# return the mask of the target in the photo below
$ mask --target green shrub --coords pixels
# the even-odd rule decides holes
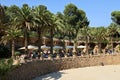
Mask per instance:
[[[6,72],[12,69],[13,65],[12,67],[13,60],[11,59],[0,59],[0,76],[6,75],[5,74]]]

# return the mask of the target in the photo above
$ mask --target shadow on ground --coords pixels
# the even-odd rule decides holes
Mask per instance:
[[[48,74],[38,77],[37,77],[34,79],[32,80],[57,80],[63,75],[61,74],[66,74],[62,72],[55,72],[53,73]]]

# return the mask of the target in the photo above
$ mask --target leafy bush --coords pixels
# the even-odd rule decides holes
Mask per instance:
[[[0,76],[6,75],[5,74],[6,72],[12,69],[13,65],[12,67],[13,60],[11,59],[0,59]]]

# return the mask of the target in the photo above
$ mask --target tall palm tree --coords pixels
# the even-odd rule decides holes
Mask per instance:
[[[75,46],[74,47],[78,46],[76,45],[78,40],[78,36],[80,33],[83,34],[85,38],[86,44],[86,52],[88,55],[88,36],[89,38],[88,33],[89,30],[88,29],[89,22],[87,18],[86,16],[85,18],[77,23],[76,27],[74,27],[75,31],[73,39],[74,39],[74,44]],[[77,48],[73,48],[75,49]],[[82,32],[80,32],[80,31],[81,31]],[[75,51],[76,51],[77,50],[75,50]]]
[[[101,53],[101,43],[105,41],[103,40],[106,40],[106,32],[107,32],[106,28],[102,27],[96,27],[98,28],[93,28],[91,32],[91,35],[95,42],[96,41],[98,45],[98,53]]]
[[[63,32],[63,26],[64,28],[63,21],[60,17],[59,19],[59,16],[51,13],[49,13],[49,19],[48,23],[49,21],[48,26],[48,32],[50,32],[50,41],[51,45],[50,43],[51,47],[50,52],[53,53],[53,39],[55,33],[56,35],[59,31],[61,33],[62,30]]]
[[[108,26],[107,32],[109,37],[110,37],[111,44],[112,50],[113,53],[113,48],[114,50],[113,45],[113,38],[114,36],[117,32],[117,25],[113,23],[111,23],[110,26]]]
[[[12,52],[12,58],[14,58],[15,54],[15,40],[21,33],[21,29],[20,31],[17,27],[16,29],[16,20],[13,16],[13,14],[12,16],[9,10],[9,8],[7,8],[5,12],[5,16],[6,16],[8,22],[4,24],[6,25],[4,25],[5,27],[5,33],[2,37],[1,43],[7,44],[5,43],[10,42],[12,43],[12,49],[11,54]]]
[[[41,44],[42,40],[42,33],[46,31],[45,30],[48,28],[49,20],[49,11],[48,11],[46,6],[42,5],[38,5],[40,6],[35,7],[35,9],[33,9],[34,19],[34,25],[37,31],[38,35],[38,40],[39,52],[41,52],[41,48],[42,42]]]
[[[56,23],[58,23],[57,30],[55,30],[55,34],[54,37],[56,37],[60,39],[64,39],[66,31],[66,27],[65,24],[66,24],[64,15],[60,12],[57,12],[57,13],[54,17],[56,21],[57,19]]]
[[[9,8],[11,15],[16,19],[16,23],[17,27],[18,27],[23,30],[24,34],[25,42],[24,40],[25,46],[25,53],[29,52],[28,51],[28,46],[27,48],[28,44],[28,29],[29,31],[31,27],[34,27],[32,26],[31,25],[31,24],[33,20],[33,15],[31,13],[31,9],[27,4],[23,4],[22,8],[20,8],[14,5]]]
[[[5,21],[7,20],[5,17],[6,16],[4,7],[0,5],[0,38],[1,40],[1,36],[4,35],[4,31],[6,23]],[[7,21],[7,22],[8,22],[9,21]]]
[[[65,45],[64,41],[65,34],[64,30],[65,32],[65,27],[64,23],[63,14],[59,12],[58,13],[53,15],[53,19],[56,26],[55,28],[54,26],[55,30],[54,28],[54,33],[53,37],[56,38],[57,38],[62,41],[61,47],[62,46],[63,46],[65,50]],[[63,40],[61,40],[62,38]]]
[[[16,28],[11,25],[11,26],[8,27],[5,32],[5,34],[6,35],[2,36],[1,44],[2,43],[6,44],[7,42],[11,41],[12,45],[12,49],[11,54],[12,52],[12,58],[15,58],[15,39],[21,34],[21,30],[18,30],[18,28]]]
[[[54,32],[57,31],[62,31],[64,26],[63,23],[62,19],[60,19],[57,15],[51,14],[51,16],[52,16],[49,24],[49,28],[51,37],[50,40],[51,38],[50,42],[51,40],[51,50],[50,50],[52,54],[53,52],[53,42]]]
[[[86,50],[86,54],[90,53],[89,52],[89,51],[88,47],[90,46],[88,46],[90,34],[90,30],[88,26],[84,26],[86,27],[81,28],[78,33],[77,38],[82,37],[80,38],[84,38],[81,40],[85,39]]]

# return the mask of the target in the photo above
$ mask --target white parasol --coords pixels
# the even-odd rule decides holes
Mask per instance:
[[[43,49],[47,49],[51,47],[44,45],[40,47]]]
[[[75,46],[66,46],[66,48],[73,48]]]
[[[56,46],[52,47],[55,49],[64,48],[62,46]]]
[[[80,45],[81,46],[77,46],[77,48],[86,48],[86,46]]]
[[[35,50],[39,48],[37,46],[29,45],[28,44],[28,49],[34,49]],[[25,49],[25,47],[21,47],[21,48],[18,49],[20,50]]]

